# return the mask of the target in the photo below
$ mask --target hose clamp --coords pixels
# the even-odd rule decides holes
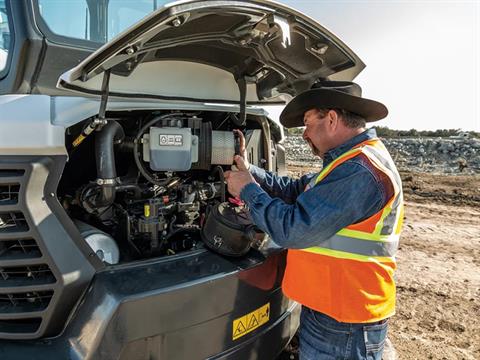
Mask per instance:
[[[114,179],[100,179],[100,178],[96,180],[96,184],[101,186],[104,185],[116,185],[117,183],[117,179],[113,178]]]

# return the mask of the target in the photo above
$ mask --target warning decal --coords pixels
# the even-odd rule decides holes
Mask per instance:
[[[263,306],[255,310],[248,314],[236,319],[233,322],[232,339],[235,340],[259,327],[268,322],[270,313],[270,304],[268,303]]]

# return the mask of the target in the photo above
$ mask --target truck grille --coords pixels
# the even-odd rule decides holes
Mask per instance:
[[[56,198],[55,192],[67,156],[10,156],[0,155],[0,339],[34,339],[59,335],[62,330],[71,311],[81,297],[97,269],[104,264],[94,262],[90,249]]]
[[[20,334],[33,333],[37,332],[41,324],[42,320],[41,318],[32,318],[30,319],[4,320],[0,320],[0,333],[10,334],[14,335],[15,334]]]
[[[4,294],[0,294],[0,311],[3,313],[28,312],[42,311],[46,309],[53,295],[53,291],[33,291],[31,292],[22,293]]]
[[[18,198],[20,185],[18,184],[7,184],[5,185],[0,185],[0,204],[4,205],[17,204],[18,202]]]
[[[8,212],[4,213],[0,212],[0,233],[24,232],[30,230],[24,216],[21,212]]]
[[[0,335],[7,335],[14,338],[30,337],[39,331],[55,292],[55,285],[57,280],[46,260],[35,237],[30,231],[30,226],[21,206],[22,194],[22,178],[25,174],[25,170],[13,169],[0,169]]]
[[[29,286],[33,285],[50,284],[55,283],[56,280],[53,274],[47,265],[32,265],[34,266],[12,267],[0,267],[0,288],[5,287]]]
[[[42,254],[35,240],[26,238],[27,239],[22,239],[6,240],[0,241],[0,261],[5,260],[14,260],[29,259],[38,258],[42,256]]]

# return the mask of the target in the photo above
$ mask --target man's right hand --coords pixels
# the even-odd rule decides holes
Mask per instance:
[[[250,183],[257,183],[253,177],[249,172],[242,157],[237,154],[234,159],[236,166],[237,170],[233,171],[225,171],[225,179],[227,183],[229,193],[235,197],[236,199],[240,199],[240,194],[243,188]]]
[[[241,130],[237,129],[234,129],[233,132],[238,136],[239,140],[240,156],[243,158],[247,171],[250,167],[250,163],[249,165],[248,158],[246,148],[246,143],[245,138]],[[232,165],[232,170],[237,170],[237,166],[236,165]]]

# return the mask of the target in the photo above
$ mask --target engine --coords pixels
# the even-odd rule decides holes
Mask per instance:
[[[140,119],[134,118],[83,124],[81,129],[71,129],[68,141],[74,144],[70,150],[70,159],[59,187],[59,195],[66,210],[74,220],[84,238],[101,259],[108,263],[175,254],[203,246],[201,232],[211,209],[220,205],[235,208],[235,212],[249,213],[235,201],[229,202],[224,179],[224,170],[229,169],[239,145],[231,129],[238,126],[226,114],[224,119],[204,119],[195,114],[167,113],[153,116],[147,115]],[[246,131],[247,148],[253,159],[262,158],[263,150],[260,128]],[[84,130],[89,128],[95,128],[90,136]],[[94,157],[95,168],[91,165]]]

